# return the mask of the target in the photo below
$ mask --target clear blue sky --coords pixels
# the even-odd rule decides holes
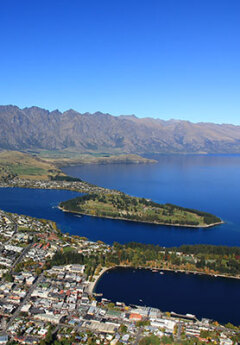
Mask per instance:
[[[82,112],[94,112],[98,110],[116,115],[123,114],[135,114],[140,117],[151,116],[166,119],[174,118],[198,121],[224,122],[240,124],[240,0],[71,0],[6,0],[0,2],[0,104],[14,104],[22,107],[36,105],[52,110],[57,108],[62,111],[72,108]]]

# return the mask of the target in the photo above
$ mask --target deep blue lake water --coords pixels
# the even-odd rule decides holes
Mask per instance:
[[[106,187],[118,189],[131,195],[145,197],[161,203],[171,203],[210,212],[222,218],[226,224],[210,229],[195,229],[170,227],[142,224],[128,223],[116,222],[106,221],[103,228],[96,222],[97,229],[101,232],[102,240],[110,242],[114,236],[116,241],[123,242],[135,241],[159,244],[167,246],[178,245],[185,243],[201,243],[235,245],[240,245],[240,155],[208,155],[162,155],[153,157],[159,160],[158,164],[135,165],[120,164],[102,165],[87,165],[64,168],[65,172],[72,176],[79,177],[92,183]]]
[[[60,201],[75,197],[77,193],[67,191],[16,189],[9,188],[0,190],[0,208],[9,211],[25,214],[32,216],[54,220],[63,231],[88,237],[92,240],[102,240],[110,244],[116,241],[123,243],[133,241],[157,244],[165,246],[200,243],[231,245],[240,245],[240,155],[232,156],[157,156],[159,163],[143,165],[116,164],[106,165],[89,165],[64,168],[65,172],[72,176],[77,176],[92,183],[121,190],[131,195],[143,196],[159,202],[167,202],[211,212],[219,216],[224,220],[225,224],[210,229],[196,229],[172,227],[97,218],[85,217],[80,218],[72,214],[66,214],[56,208]]]
[[[89,217],[85,216],[80,218],[72,214],[64,213],[57,209],[58,202],[75,197],[78,193],[67,191],[16,189],[8,188],[0,190],[0,209],[56,221],[62,231],[87,237],[92,240],[102,240],[110,244],[114,241],[122,243],[133,241],[170,246],[200,243],[231,245],[240,245],[240,155],[226,156],[222,155],[210,156],[170,156],[165,155],[155,157],[160,161],[156,164],[138,165],[88,165],[76,167],[69,167],[64,169],[69,175],[79,177],[92,183],[121,190],[131,195],[147,197],[162,203],[169,202],[214,213],[226,221],[223,225],[207,229],[195,229],[171,227]],[[199,317],[203,316],[213,318],[223,322],[231,321],[240,325],[240,317],[237,309],[239,302],[240,281],[236,280],[168,273],[162,276],[148,271],[121,271],[111,271],[104,275],[97,287],[98,291],[103,292],[105,297],[130,303],[140,304],[139,299],[142,299],[144,304],[158,307],[163,310],[195,314]]]
[[[124,302],[127,304],[133,304],[150,306],[158,308],[163,311],[173,311],[179,313],[190,313],[196,315],[199,319],[205,317],[216,320],[223,324],[230,322],[238,325],[240,322],[239,312],[240,298],[239,290],[240,284],[239,280],[219,278],[182,273],[168,272],[164,271],[164,276],[158,273],[154,273],[149,270],[142,270],[127,268],[119,268],[106,272],[97,283],[95,291],[103,293],[103,297],[107,298],[115,302]]]

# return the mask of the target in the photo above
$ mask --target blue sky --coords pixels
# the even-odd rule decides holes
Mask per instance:
[[[57,108],[62,111],[72,108],[82,112],[108,112],[115,115],[124,114],[135,114],[140,117],[150,116],[165,119],[173,118],[190,120],[194,122],[203,121],[240,124],[240,0],[78,0],[8,0],[0,2],[0,104],[14,104],[22,107],[36,105],[52,110]]]

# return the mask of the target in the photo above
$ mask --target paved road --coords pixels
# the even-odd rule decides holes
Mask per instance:
[[[21,253],[20,256],[16,259],[11,268],[11,273],[14,269],[14,268],[22,259],[27,253],[30,249],[32,245],[32,243],[30,244],[26,247],[25,248]]]
[[[13,322],[16,317],[20,314],[22,306],[26,303],[27,303],[30,298],[33,291],[37,285],[38,284],[40,283],[44,276],[44,275],[43,271],[37,278],[33,285],[31,286],[23,300],[13,314],[10,319],[6,326],[5,330],[9,328]]]
[[[138,345],[142,337],[143,328],[142,327],[140,328],[139,329],[137,333],[135,343],[134,341],[133,345]]]
[[[182,326],[183,326],[181,321],[180,323],[179,321],[178,325],[177,336],[177,340],[180,341],[181,340]]]

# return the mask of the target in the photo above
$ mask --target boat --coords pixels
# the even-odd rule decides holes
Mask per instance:
[[[165,273],[161,271],[160,274],[163,275]]]
[[[155,273],[159,271],[155,269],[154,269],[151,271]]]

